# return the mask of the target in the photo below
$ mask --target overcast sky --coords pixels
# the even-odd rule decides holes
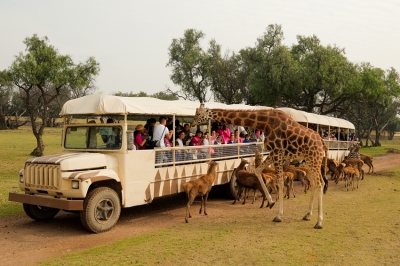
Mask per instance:
[[[85,61],[89,56],[93,56],[100,64],[101,71],[97,79],[97,85],[101,93],[110,94],[118,91],[135,93],[144,91],[150,94],[164,90],[167,85],[174,90],[179,90],[170,79],[171,69],[165,66],[168,60],[168,50],[173,38],[182,38],[185,30],[191,28],[203,31],[206,36],[201,45],[206,49],[210,40],[215,39],[222,47],[223,54],[227,49],[236,52],[245,47],[254,46],[256,39],[262,35],[270,23],[282,25],[285,39],[283,44],[290,46],[296,42],[296,35],[309,36],[316,35],[324,45],[336,45],[345,49],[348,60],[354,63],[368,62],[375,66],[386,70],[393,66],[400,73],[400,0],[337,0],[333,1],[307,0],[207,1],[172,0],[164,1],[108,1],[70,0],[66,1],[42,0],[32,1],[24,0],[0,0],[0,70],[8,68],[17,54],[26,48],[22,41],[36,33],[41,37],[47,36],[51,45],[58,49],[61,54],[69,54],[76,63]]]

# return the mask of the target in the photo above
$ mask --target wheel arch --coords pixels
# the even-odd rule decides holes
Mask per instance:
[[[120,200],[121,206],[122,204],[122,199],[123,201],[122,194],[122,187],[121,182],[118,181],[114,179],[106,179],[108,180],[104,180],[93,182],[89,187],[87,194],[94,189],[101,187],[107,187],[114,190],[117,194]]]

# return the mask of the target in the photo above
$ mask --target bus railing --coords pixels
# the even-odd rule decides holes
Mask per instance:
[[[228,144],[215,145],[197,146],[174,147],[162,148],[155,148],[155,167],[161,167],[188,164],[205,162],[211,160],[216,161],[250,157],[254,157],[255,151],[257,148],[262,154],[267,155],[268,153],[264,148],[264,142],[249,142],[251,143]]]

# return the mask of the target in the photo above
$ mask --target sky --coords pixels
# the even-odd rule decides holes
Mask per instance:
[[[203,49],[207,49],[209,41],[213,39],[222,46],[222,55],[228,50],[237,52],[241,49],[254,46],[257,38],[263,35],[268,25],[277,24],[282,26],[285,38],[283,43],[289,47],[297,42],[296,36],[317,36],[324,46],[335,45],[345,49],[348,60],[354,63],[368,62],[373,66],[386,70],[393,66],[400,73],[400,0],[337,0],[333,1],[313,0],[259,0],[237,1],[213,0],[194,1],[186,0],[150,1],[122,0],[113,1],[95,0],[71,0],[65,1],[43,0],[0,0],[0,70],[7,69],[19,53],[25,50],[23,40],[36,34],[40,37],[48,36],[49,41],[62,55],[70,55],[75,63],[84,62],[92,55],[100,65],[100,72],[96,79],[96,84],[102,94],[112,94],[117,92],[136,93],[143,91],[149,94],[163,91],[168,87],[175,91],[180,89],[170,80],[171,68],[166,66],[168,59],[168,49],[174,39],[182,38],[185,30],[192,28],[204,32],[205,36],[201,43]]]

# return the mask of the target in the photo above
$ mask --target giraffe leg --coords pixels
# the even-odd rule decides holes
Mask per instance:
[[[282,173],[278,174],[278,192],[277,192],[279,197],[278,200],[278,211],[277,215],[273,220],[273,222],[280,222],[282,221],[281,217],[283,214],[283,193],[284,183],[282,175]]]
[[[323,213],[322,205],[323,199],[322,201],[323,197],[322,186],[320,189],[319,187],[317,191],[318,193],[318,220],[315,226],[313,227],[316,229],[322,229]]]
[[[268,201],[266,208],[267,207],[272,208],[274,206],[275,202],[273,201],[271,196],[261,176],[261,172],[256,172],[255,174],[259,181],[266,197]]]
[[[311,196],[309,204],[309,210],[307,214],[303,217],[303,220],[305,220],[309,221],[311,217],[313,209],[314,197],[317,192],[318,194],[318,219],[317,224],[313,227],[316,229],[322,229],[323,214],[322,210],[322,206],[323,188],[324,184],[322,176],[319,172],[314,170],[309,172],[313,175],[311,176],[316,178],[315,182],[312,182],[311,192]],[[314,167],[314,169],[318,169],[318,167]]]

